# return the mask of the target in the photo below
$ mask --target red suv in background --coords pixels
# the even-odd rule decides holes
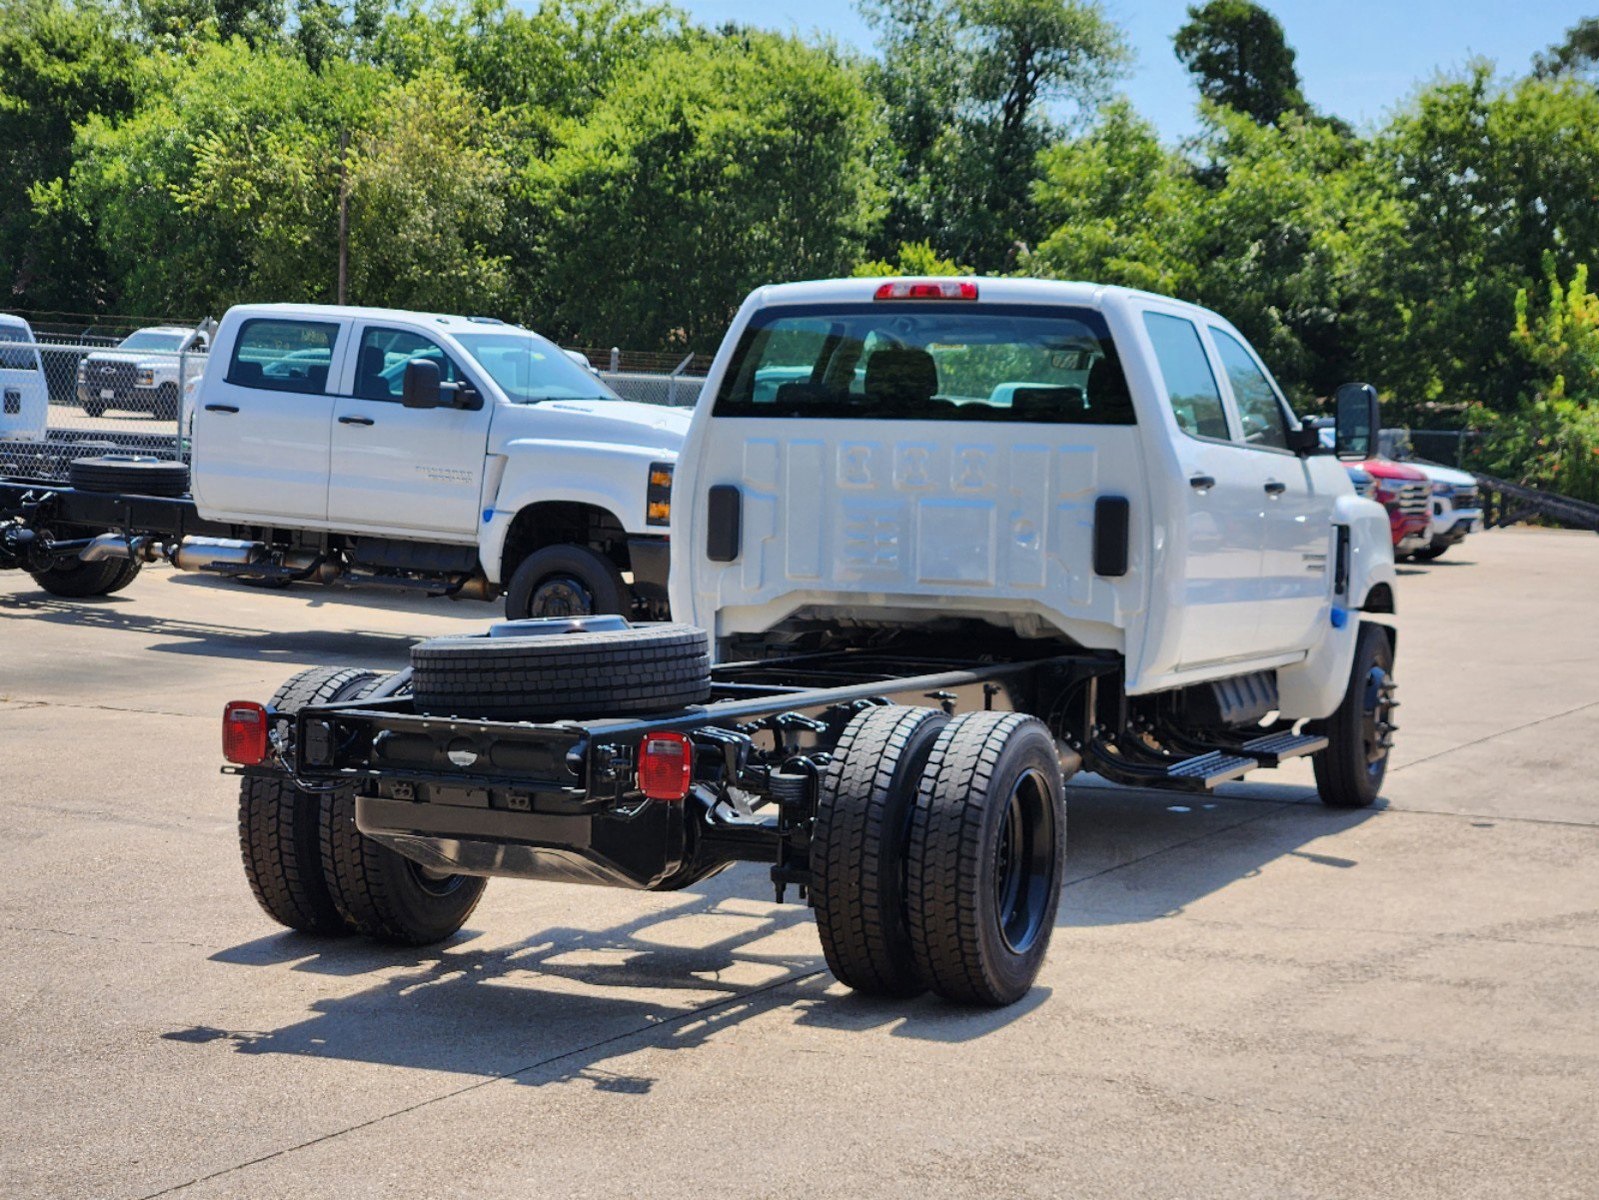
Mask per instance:
[[[1356,464],[1374,478],[1376,486],[1374,498],[1386,508],[1389,515],[1395,558],[1402,558],[1431,544],[1429,530],[1432,513],[1431,482],[1423,472],[1407,464],[1385,459],[1374,459]]]

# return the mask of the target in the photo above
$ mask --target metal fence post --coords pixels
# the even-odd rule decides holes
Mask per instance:
[[[676,406],[678,383],[679,378],[692,363],[694,355],[691,351],[677,366],[671,373],[669,377],[667,402],[668,406]]]
[[[186,391],[187,373],[186,368],[188,352],[186,347],[179,351],[177,378],[176,428],[174,438],[174,457],[181,461],[183,457],[183,430],[184,402]]]
[[[610,350],[610,365],[609,370],[613,373],[619,372],[620,368],[620,351],[618,347],[613,346]]]

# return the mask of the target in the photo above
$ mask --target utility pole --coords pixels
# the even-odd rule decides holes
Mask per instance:
[[[349,139],[348,129],[340,130],[340,149],[338,167],[338,236],[337,303],[342,306],[347,303],[348,277],[348,195],[346,177],[346,162]]]

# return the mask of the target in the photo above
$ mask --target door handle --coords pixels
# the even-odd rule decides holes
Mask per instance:
[[[339,423],[349,425],[373,426],[375,422],[370,418],[363,416],[346,415],[338,418]]]
[[[1196,473],[1190,477],[1189,481],[1194,490],[1205,491],[1214,488],[1216,481],[1212,475],[1201,473]]]
[[[1264,484],[1264,489],[1267,494],[1273,496],[1277,496],[1282,494],[1286,491],[1287,487],[1286,483],[1274,480],[1269,480]]]
[[[222,404],[208,404],[204,406],[206,411],[237,414],[240,410],[237,406]]]

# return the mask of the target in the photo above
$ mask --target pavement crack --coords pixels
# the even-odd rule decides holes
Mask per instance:
[[[642,1035],[646,1038],[732,1006],[747,1003],[753,998],[827,974],[824,968],[794,973],[764,985],[702,1004],[665,1018],[650,1019],[635,1027],[481,1079],[373,1117],[145,1195],[139,1200],[155,1200],[368,1128],[489,1086]]]
[[[1599,700],[1595,700],[1558,713],[1552,714],[1482,736],[1472,740],[1390,768],[1390,773],[1401,771],[1498,738],[1529,729],[1548,722],[1558,720],[1599,706]]]
[[[138,707],[131,707],[103,704],[85,704],[48,700],[36,700],[7,697],[0,697],[0,701],[13,703],[23,708],[53,708],[160,716],[198,720],[212,720],[212,717],[166,710]]]
[[[217,950],[223,948],[215,944],[175,939],[148,939],[128,938],[48,927],[36,927],[5,924],[0,929],[10,933],[45,935],[104,942],[123,945],[154,946],[181,946],[204,950]]]

